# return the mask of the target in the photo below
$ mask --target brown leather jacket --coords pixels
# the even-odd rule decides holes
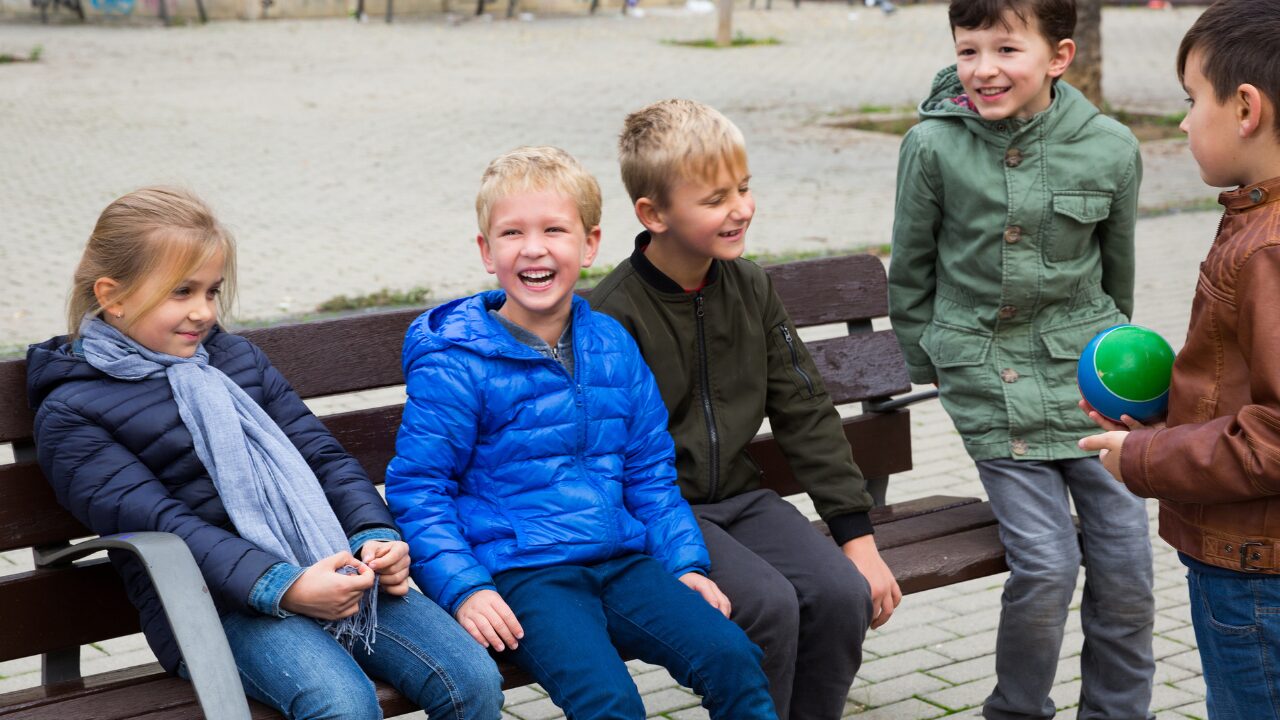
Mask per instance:
[[[1176,549],[1204,563],[1234,570],[1280,574],[1280,177],[1219,195],[1226,210],[1214,243],[1201,267],[1186,342],[1174,365],[1167,428],[1132,432],[1123,445],[1121,459],[1123,481],[1139,496],[1160,498],[1159,534]]]

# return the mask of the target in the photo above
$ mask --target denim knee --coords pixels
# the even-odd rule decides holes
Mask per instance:
[[[324,686],[315,688],[301,689],[287,706],[285,715],[290,718],[304,718],[308,720],[380,720],[383,716],[374,685],[368,678],[363,678],[363,682],[348,681],[343,687]]]
[[[499,717],[505,699],[502,691],[503,677],[495,664],[491,663],[483,670],[478,672],[474,671],[466,677],[457,679],[458,683],[455,696],[456,717],[468,720],[492,720]]]

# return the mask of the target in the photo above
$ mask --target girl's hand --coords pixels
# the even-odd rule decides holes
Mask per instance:
[[[361,595],[373,586],[375,573],[348,552],[343,551],[320,561],[308,568],[289,588],[281,600],[280,606],[290,612],[318,619],[331,621],[354,615],[359,611]],[[356,567],[359,574],[349,575],[338,572],[347,565]]]
[[[696,572],[688,572],[679,577],[679,581],[700,594],[706,601],[722,613],[727,618],[731,615],[731,604],[727,597],[710,578]]]
[[[360,547],[361,558],[367,566],[375,572],[378,577],[381,591],[393,595],[400,596],[407,595],[409,588],[408,584],[410,561],[407,542],[399,541],[368,541]]]
[[[513,612],[496,591],[485,589],[476,592],[466,599],[455,613],[456,620],[476,641],[486,648],[491,647],[497,651],[518,647],[518,640],[523,638],[523,630]]]

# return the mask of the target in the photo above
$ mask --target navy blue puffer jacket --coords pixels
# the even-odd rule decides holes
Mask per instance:
[[[220,614],[233,612],[256,613],[247,603],[253,586],[271,565],[285,560],[267,553],[237,534],[179,416],[168,381],[163,377],[132,382],[113,379],[94,368],[59,337],[28,349],[28,398],[37,411],[34,429],[39,464],[61,504],[92,531],[101,535],[142,531],[174,532],[186,542],[199,566]],[[214,329],[204,343],[212,365],[223,371],[274,419],[313,469],[347,536],[375,527],[394,527],[389,511],[360,465],[347,454],[256,346],[245,339]],[[174,672],[180,657],[158,598],[141,564],[127,553],[111,553],[111,558],[140,617],[148,642],[167,671]]]
[[[574,377],[559,363],[518,342],[487,313],[505,302],[503,291],[493,291],[444,304],[418,317],[407,333],[402,357],[409,397],[386,480],[386,497],[412,553],[411,575],[422,590],[451,613],[476,590],[494,588],[492,575],[508,569],[566,564],[591,564],[634,552],[654,555],[672,575],[709,570],[709,558],[695,519],[675,484],[674,445],[667,431],[667,413],[650,372],[630,335],[613,319],[594,312],[578,297],[573,300]]]

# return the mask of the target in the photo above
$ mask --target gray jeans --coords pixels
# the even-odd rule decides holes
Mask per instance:
[[[1052,718],[1056,710],[1050,696],[1081,558],[1067,494],[1073,499],[1083,533],[1083,552],[1086,574],[1080,613],[1084,640],[1081,655],[1081,689],[1077,717],[1081,720],[1139,720],[1152,717],[1149,711],[1154,671],[1152,640],[1154,613],[1152,554],[1144,502],[1111,477],[1096,458],[1039,462],[998,459],[977,462],[977,468],[997,518],[1011,573],[1004,587],[996,650],[997,685],[984,704],[983,715],[990,720]]]

